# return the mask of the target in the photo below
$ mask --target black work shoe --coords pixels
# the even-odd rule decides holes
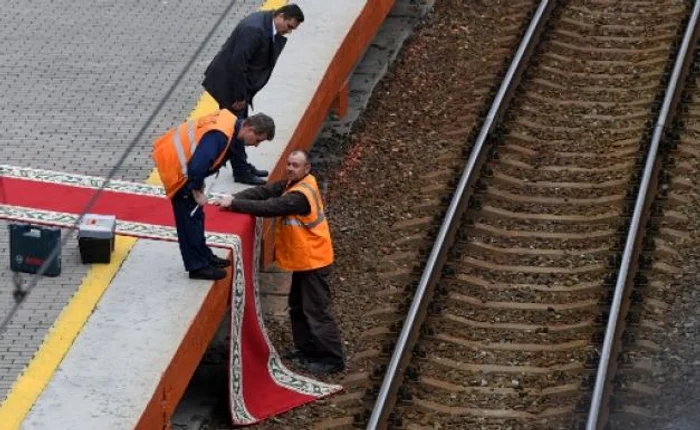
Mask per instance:
[[[298,349],[291,349],[282,354],[282,358],[288,360],[302,359],[305,358],[305,354],[301,351]]]
[[[231,264],[230,260],[228,259],[221,258],[215,255],[213,255],[210,261],[211,266],[222,269],[230,266]]]
[[[346,367],[343,362],[333,362],[320,360],[318,361],[309,361],[302,364],[303,367],[312,373],[319,375],[327,375],[344,371]]]
[[[214,280],[218,280],[222,279],[226,277],[226,271],[212,267],[208,266],[203,268],[191,271],[189,271],[189,279]]]
[[[265,180],[251,174],[243,176],[234,176],[234,181],[237,182],[250,185],[263,185],[267,182]]]
[[[287,351],[282,356],[283,359],[290,361],[295,364],[302,366],[313,359],[311,357],[300,350],[295,348]]]
[[[254,166],[248,162],[248,166],[251,173],[255,176],[261,177],[265,177],[269,175],[269,172],[266,170],[262,170],[258,169]]]

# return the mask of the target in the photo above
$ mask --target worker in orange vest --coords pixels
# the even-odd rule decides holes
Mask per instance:
[[[345,362],[340,333],[331,311],[331,296],[329,281],[334,255],[329,227],[316,178],[310,173],[311,167],[309,156],[305,151],[292,151],[287,160],[285,180],[248,189],[213,203],[231,211],[265,217],[278,217],[275,238],[275,261],[280,268],[292,272],[292,282],[288,300],[295,349],[284,355],[316,374],[327,374],[345,370]]]
[[[204,181],[206,177],[217,172],[224,163],[236,139],[240,145],[257,146],[263,141],[273,139],[275,134],[275,125],[273,119],[261,113],[240,120],[230,111],[225,109],[203,117],[185,122],[171,129],[154,141],[152,155],[167,195],[171,200],[174,213],[179,245],[185,268],[192,279],[218,280],[226,276],[225,268],[230,265],[230,261],[217,257],[205,243],[205,222],[204,207],[208,201],[204,189]]]

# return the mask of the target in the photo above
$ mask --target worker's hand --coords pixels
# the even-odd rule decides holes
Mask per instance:
[[[232,109],[235,111],[239,111],[245,108],[246,104],[246,101],[244,100],[238,100],[232,104]]]
[[[192,191],[194,199],[199,206],[203,207],[207,204],[208,200],[206,195],[202,192],[198,190],[194,190]]]
[[[233,200],[233,196],[225,196],[218,200],[213,201],[212,203],[217,206],[219,206],[223,209],[230,207],[231,204]]]

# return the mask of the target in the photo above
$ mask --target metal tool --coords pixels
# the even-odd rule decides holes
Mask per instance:
[[[200,205],[198,204],[197,204],[194,209],[190,212],[190,217],[192,217],[196,212],[199,207],[200,209]],[[206,188],[202,190],[202,192],[207,198],[208,201],[208,197],[206,193]]]

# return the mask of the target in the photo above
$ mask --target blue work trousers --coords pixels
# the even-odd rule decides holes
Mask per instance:
[[[185,268],[188,271],[198,270],[210,265],[213,255],[211,249],[206,245],[205,238],[205,216],[203,208],[198,208],[191,217],[191,212],[197,205],[190,190],[185,186],[179,190],[171,200],[173,208],[178,239],[180,249]]]

